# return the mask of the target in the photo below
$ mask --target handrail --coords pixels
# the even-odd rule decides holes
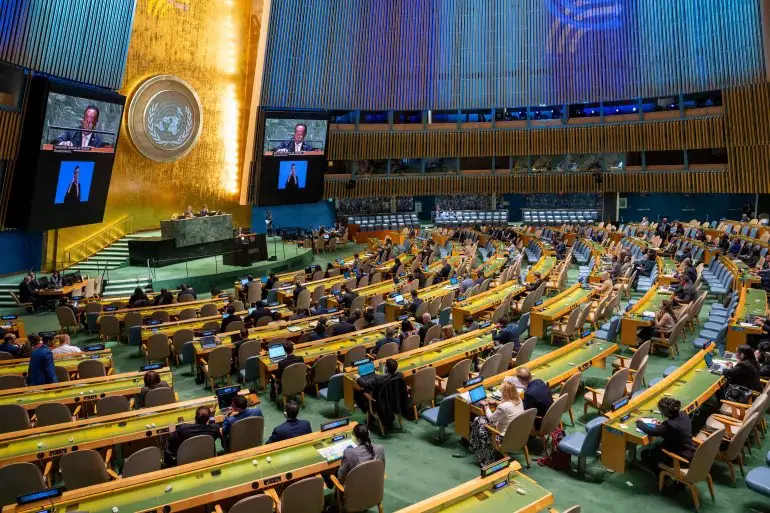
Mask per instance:
[[[70,267],[88,258],[111,244],[125,235],[133,232],[133,217],[126,215],[87,238],[64,249],[61,259],[58,259],[62,268]]]

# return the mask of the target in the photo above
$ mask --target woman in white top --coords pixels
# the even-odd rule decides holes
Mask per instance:
[[[71,354],[78,354],[82,352],[80,348],[76,346],[70,344],[70,336],[66,334],[56,335],[55,340],[58,340],[58,345],[51,350],[54,355]]]
[[[483,406],[488,423],[498,431],[504,435],[510,423],[516,415],[524,411],[523,403],[514,384],[512,382],[505,380],[502,385],[501,389],[502,399],[493,413],[485,400]]]

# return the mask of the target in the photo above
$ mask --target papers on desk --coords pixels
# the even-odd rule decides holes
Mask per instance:
[[[649,311],[644,311],[643,313],[642,311],[642,316],[647,317],[655,317],[655,312]]]
[[[326,459],[327,463],[341,459],[345,450],[349,447],[354,447],[355,443],[350,439],[346,439],[330,446],[318,449],[319,454]]]
[[[292,332],[302,331],[301,330],[302,328],[298,326],[287,326],[287,331]]]
[[[739,322],[739,326],[749,328],[754,327],[754,324],[745,322],[741,322],[740,324]]]

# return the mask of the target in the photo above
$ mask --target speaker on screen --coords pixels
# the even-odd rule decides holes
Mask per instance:
[[[10,227],[28,230],[46,230],[102,222],[110,182],[125,100],[124,96],[112,92],[38,75],[31,77],[18,161],[11,186],[10,203],[6,223]]]

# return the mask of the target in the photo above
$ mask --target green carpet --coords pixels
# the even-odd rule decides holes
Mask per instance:
[[[384,506],[386,511],[392,512],[436,494],[478,476],[478,468],[454,436],[441,446],[436,440],[437,430],[424,421],[416,422],[406,421],[403,432],[396,432],[386,439],[374,439],[385,447],[387,466]],[[663,513],[694,510],[688,491],[672,487],[663,495],[658,494],[654,475],[639,469],[632,469],[624,475],[607,473],[598,459],[589,459],[586,477],[580,477],[574,472],[559,472],[534,464],[526,473],[543,486],[552,491],[555,497],[555,508],[560,511],[575,504],[581,504],[584,512],[613,511]],[[731,485],[726,465],[717,462],[711,471],[716,484],[716,502],[712,503],[705,484],[700,485],[703,512],[733,512],[770,511],[770,501],[747,489],[739,473],[737,485]],[[680,346],[681,353],[675,361],[663,355],[651,356],[647,370],[648,380],[660,375],[667,366],[684,362],[696,352],[690,343],[692,336]],[[182,400],[211,394],[195,384],[187,366],[174,370],[174,385]],[[321,422],[333,417],[333,405],[307,395],[307,407],[299,413],[317,429]],[[135,348],[112,343],[117,372],[135,371],[143,362]],[[52,313],[24,317],[29,332],[58,329],[57,321]],[[282,412],[261,393],[267,436],[274,426],[283,421]],[[748,468],[764,465],[764,458],[770,448],[770,438],[766,438],[761,450],[754,448],[748,459]],[[583,374],[589,384],[604,384],[611,370],[591,368]],[[582,394],[578,394],[574,409],[578,424],[572,428],[566,415],[566,432],[583,431]],[[354,250],[350,247],[335,254],[316,256],[317,262],[325,265],[326,261]],[[541,340],[535,352],[536,357],[556,348]],[[74,340],[80,344],[95,340],[94,336],[79,334]],[[530,442],[530,452],[535,455],[542,451],[537,442]],[[704,419],[709,408],[704,406],[695,426]],[[572,268],[569,283],[575,283],[578,269]],[[712,301],[708,301],[702,312],[702,318],[706,317]],[[362,421],[363,414],[356,412],[352,414],[354,420]]]

